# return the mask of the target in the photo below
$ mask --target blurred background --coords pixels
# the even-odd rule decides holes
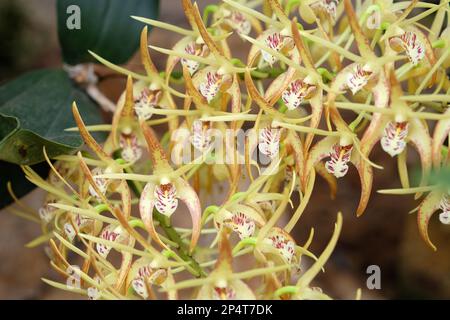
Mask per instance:
[[[335,200],[330,200],[328,186],[318,177],[312,198],[293,235],[300,244],[305,242],[312,226],[315,230],[315,236],[311,250],[319,255],[330,238],[337,211],[341,210],[344,214],[343,230],[336,249],[326,267],[326,273],[319,276],[314,283],[334,298],[354,299],[357,288],[361,288],[365,299],[422,298],[450,299],[450,234],[448,226],[439,223],[437,215],[432,218],[429,226],[431,238],[438,248],[437,252],[431,251],[420,238],[417,227],[415,213],[407,214],[419,204],[409,196],[390,196],[373,193],[368,208],[362,217],[356,218],[354,214],[359,197],[359,178],[353,167],[348,177],[339,181],[338,193]],[[28,71],[45,67],[60,67],[62,62],[57,38],[55,8],[55,0],[0,0],[0,84]],[[29,250],[24,245],[40,234],[40,227],[10,214],[7,209],[0,212],[0,299],[79,299],[79,296],[51,288],[42,282],[41,278],[59,279],[52,273],[43,246]],[[384,171],[375,171],[374,190],[400,187],[395,161],[376,147],[370,159],[385,167]],[[181,26],[187,26],[179,0],[161,1],[160,20]],[[101,82],[100,88],[114,101],[125,87],[123,78],[113,77]],[[150,42],[166,48],[171,47],[179,37],[163,30],[153,29],[150,36]],[[367,269],[372,264],[381,268],[381,290],[370,290],[366,287]],[[41,206],[43,194],[37,190],[25,197],[26,202],[36,209]],[[151,52],[154,61],[161,71],[165,64],[165,57]],[[135,57],[129,62],[128,67],[140,69],[140,61]],[[419,161],[411,151],[409,162],[412,168]],[[244,44],[238,39],[233,39],[237,44],[231,48],[243,48]],[[215,1],[198,1],[200,7]],[[247,50],[246,46],[237,56],[242,58]]]

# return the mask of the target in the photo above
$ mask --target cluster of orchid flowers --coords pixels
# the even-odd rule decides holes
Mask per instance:
[[[147,26],[142,30],[140,54],[146,74],[137,73],[113,64],[92,52],[99,62],[128,77],[126,89],[118,101],[111,125],[85,126],[75,102],[72,108],[77,127],[88,149],[73,155],[62,155],[50,160],[44,152],[52,170],[47,180],[41,179],[30,167],[24,167],[26,178],[48,192],[47,200],[37,214],[17,199],[17,213],[42,223],[43,233],[32,245],[47,243],[52,267],[66,279],[76,273],[81,279],[78,289],[49,279],[44,282],[59,288],[84,294],[93,299],[147,299],[184,297],[203,299],[327,299],[331,298],[311,283],[334,250],[342,224],[342,214],[338,214],[332,237],[319,257],[308,250],[313,238],[314,231],[302,246],[290,235],[307,206],[318,174],[326,180],[334,197],[338,179],[347,175],[350,163],[356,167],[361,180],[361,195],[356,214],[364,213],[372,190],[373,169],[383,169],[368,158],[377,142],[390,157],[397,157],[401,189],[379,191],[394,194],[416,194],[416,199],[428,192],[418,209],[419,230],[428,244],[434,248],[428,236],[427,225],[432,214],[441,209],[440,221],[450,224],[450,191],[438,185],[427,185],[430,172],[450,165],[450,155],[446,146],[450,129],[450,82],[446,70],[450,65],[450,28],[443,25],[450,17],[448,0],[433,4],[416,0],[394,3],[390,0],[356,1],[356,11],[350,0],[224,0],[219,4],[206,7],[203,13],[189,0],[181,0],[191,30],[141,17],[132,17],[146,24],[180,34],[181,38],[171,50],[147,45]],[[245,140],[244,155],[231,143],[218,151],[212,147],[211,128],[226,134],[227,130],[239,130],[245,126],[260,130],[258,135]],[[408,145],[414,147],[420,156],[422,178],[419,186],[410,187],[406,153]],[[180,163],[180,150],[171,138],[180,127],[199,156],[187,163]],[[232,56],[229,39],[235,35],[251,46],[246,63]],[[171,215],[182,210],[180,203],[184,204],[191,218],[190,227],[175,227]],[[149,49],[168,55],[166,69],[160,73],[151,60]],[[226,191],[220,204],[204,206],[218,188]],[[264,169],[251,155],[255,150],[272,159]],[[245,162],[214,163],[220,152]],[[100,145],[90,133],[107,130],[108,139]],[[233,270],[233,260],[244,261],[252,267],[242,271]],[[432,13],[435,17],[431,26],[425,27],[420,22]],[[168,125],[160,139],[151,127]],[[74,261],[79,261],[81,267],[73,270]]]

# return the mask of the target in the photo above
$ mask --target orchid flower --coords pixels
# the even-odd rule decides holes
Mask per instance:
[[[50,161],[47,156],[44,148],[44,154],[48,163],[52,170],[52,177],[47,184],[36,176],[31,169],[24,169],[30,180],[40,185],[59,198],[62,201],[55,202],[50,205],[58,216],[55,219],[56,228],[49,233],[56,239],[60,241],[60,247],[56,246],[55,241],[51,242],[53,251],[57,257],[53,265],[57,270],[66,273],[60,269],[64,267],[59,263],[63,261],[67,268],[66,255],[66,249],[73,251],[89,261],[92,259],[98,259],[101,264],[107,264],[106,259],[111,249],[116,247],[120,242],[132,246],[135,241],[130,239],[127,232],[112,219],[99,215],[100,209],[94,208],[88,204],[87,191],[85,187],[84,179],[73,179],[80,182],[80,193],[75,190],[64,178],[57,169],[62,167],[59,164],[56,169]],[[87,234],[94,236],[99,235],[98,241],[95,249],[98,253],[93,250],[91,251],[92,257],[80,253],[80,249],[76,249],[74,239],[77,235],[83,241],[83,237]],[[109,283],[114,285],[117,290],[121,290],[124,280],[131,262],[131,257],[129,252],[122,252],[122,262],[118,276],[110,279]],[[87,293],[91,299],[96,299],[100,297],[99,288],[96,286],[88,288]],[[129,198],[129,194],[122,191],[122,207],[125,212],[129,212],[127,205]],[[87,176],[89,181],[93,181],[92,175],[85,173],[89,170],[81,158],[82,173]],[[68,196],[64,196],[64,187],[70,190],[77,196],[76,200]],[[103,223],[108,223],[110,224],[101,231]],[[84,133],[82,121],[80,131]],[[73,113],[77,116],[76,106]],[[94,188],[98,190],[98,186]],[[98,283],[98,279],[94,282]]]
[[[138,118],[148,119],[148,117],[144,115],[136,108],[134,96],[133,83],[131,76],[129,76],[127,82],[127,86],[125,95],[125,99],[119,99],[119,105],[122,101],[122,104],[117,107],[114,114],[113,124],[109,138],[104,147],[112,149],[111,153],[118,149],[121,149],[121,158],[129,163],[133,163],[139,160],[142,155],[142,150],[141,148],[143,137],[136,134],[136,129],[139,128],[139,123]],[[144,93],[148,91],[145,89]],[[138,102],[142,103],[143,101]]]
[[[241,108],[240,93],[236,73],[243,72],[245,69],[235,67],[229,58],[221,47],[217,45],[213,38],[209,33],[202,19],[197,4],[192,5],[190,0],[183,1],[185,7],[185,11],[189,18],[195,25],[202,39],[209,50],[211,56],[207,58],[203,58],[192,54],[174,50],[169,50],[151,46],[149,47],[155,50],[166,54],[171,55],[205,64],[208,66],[198,71],[193,77],[193,81],[196,87],[207,100],[208,104],[217,96],[219,92],[228,93],[231,98],[232,110],[235,112],[239,112]]]
[[[418,21],[436,10],[433,8],[423,14],[413,18],[407,19],[408,14],[413,10],[418,1],[414,0],[410,4],[399,16],[394,17],[393,21],[389,18],[393,14],[389,14],[385,22],[389,24],[383,37],[388,41],[390,46],[397,51],[404,51],[406,54],[412,66],[416,66],[420,62],[426,57],[431,66],[436,63],[436,58],[431,44],[427,36],[418,28],[412,25],[412,21]],[[436,7],[437,10],[440,7]]]
[[[270,8],[274,11],[277,19],[273,19],[263,14],[240,3],[230,0],[224,0],[225,3],[234,8],[234,9],[249,15],[266,23],[270,26],[267,30],[263,32],[254,40],[253,40],[246,35],[240,34],[246,40],[252,42],[253,46],[250,50],[247,60],[249,66],[253,66],[259,56],[261,57],[263,61],[270,65],[272,65],[278,61],[278,57],[273,55],[273,51],[279,53],[283,52],[289,54],[293,47],[293,43],[290,28],[290,21],[284,13],[278,1],[269,0]],[[269,49],[261,48],[261,45]]]
[[[141,60],[147,75],[142,75],[128,70],[119,66],[115,65],[91,51],[89,53],[101,63],[115,71],[138,80],[134,85],[133,90],[133,95],[134,105],[133,109],[134,113],[138,119],[148,120],[153,114],[148,110],[158,106],[167,109],[176,109],[172,95],[183,98],[184,95],[173,89],[167,84],[162,76],[158,72],[152,60],[148,51],[148,30],[145,26],[141,32],[140,41],[140,50]],[[131,111],[131,106],[128,105],[123,108],[124,114],[120,117],[116,112],[116,122],[113,127],[117,131],[121,117],[130,118],[134,115]],[[130,104],[131,97],[126,98],[127,94],[125,91],[117,106],[121,107],[125,103]],[[168,121],[172,130],[177,129],[177,119],[173,118]],[[126,122],[127,120],[122,120]]]
[[[151,286],[160,286],[164,289],[170,283],[171,273],[169,266],[159,259],[151,259],[147,257],[141,257],[135,261],[131,267],[127,277],[127,288],[132,288],[134,292],[138,294],[143,299],[155,299],[156,295]]]
[[[255,294],[243,280],[287,269],[287,266],[277,266],[270,268],[263,268],[234,273],[232,269],[232,254],[229,242],[227,231],[222,231],[220,235],[219,248],[219,256],[213,270],[207,278],[181,281],[166,289],[178,290],[185,289],[192,287],[200,287],[196,298],[200,300],[238,300],[247,299],[252,300],[256,299]]]
[[[397,194],[402,195],[426,192],[429,192],[427,196],[422,200],[418,208],[417,221],[420,233],[425,242],[432,250],[436,251],[437,249],[430,239],[428,231],[428,226],[430,219],[434,213],[440,210],[439,220],[444,224],[450,224],[449,215],[450,210],[449,201],[449,191],[439,185],[431,185],[427,186],[412,188],[378,190],[379,193],[384,194]]]
[[[436,211],[441,210],[439,218],[442,224],[450,224],[449,215],[450,208],[449,203],[449,194],[445,186],[437,185],[430,185],[428,186],[420,186],[416,188],[411,188],[384,190],[380,190],[377,192],[384,194],[404,194],[429,192],[427,196],[423,199],[418,208],[417,219],[419,230],[422,237],[429,247],[436,251],[437,249],[430,239],[428,232],[428,228],[429,220]],[[441,151],[444,141],[449,137],[450,127],[450,118],[439,120],[435,127],[432,142],[431,152],[434,168],[439,175],[441,169],[448,168],[450,161],[449,155],[443,160]],[[447,109],[446,116],[449,112]]]
[[[333,235],[325,249],[314,264],[303,274],[300,277],[295,286],[286,286],[279,289],[275,292],[275,297],[280,297],[287,296],[292,299],[301,300],[314,300],[323,299],[328,300],[331,298],[325,294],[323,294],[321,290],[314,287],[310,287],[310,283],[321,270],[326,262],[329,258],[337,242],[342,226],[342,215],[339,211],[337,218],[337,222],[335,223]]]
[[[247,204],[240,204],[238,203],[231,206],[225,210],[218,210],[214,215],[214,223],[215,227],[219,230],[224,226],[234,232],[236,232],[240,239],[245,239],[251,237],[255,235],[256,229],[261,227],[265,224],[265,220],[264,216],[253,207]]]
[[[262,31],[262,27],[258,20],[253,17],[233,8],[226,4],[220,4],[215,10],[213,17],[213,25],[220,25],[224,30],[229,31],[233,30],[239,35],[249,35],[253,28],[259,35]],[[248,6],[249,2],[244,5]]]
[[[139,205],[141,217],[153,239],[158,242],[161,246],[166,247],[166,245],[162,242],[155,229],[153,221],[153,207],[160,213],[170,218],[178,206],[178,199],[182,200],[188,208],[192,219],[192,225],[193,229],[190,249],[193,250],[198,240],[200,229],[200,220],[201,212],[200,203],[197,195],[190,185],[173,170],[168,162],[167,157],[162,147],[157,140],[153,131],[143,122],[141,122],[142,129],[148,146],[148,150],[152,157],[153,175],[147,178],[143,177],[147,183],[141,195]],[[117,177],[118,178],[127,178],[126,174],[125,176]]]
[[[194,8],[190,0],[182,0],[183,8],[192,30],[177,27],[159,21],[141,17],[134,16],[133,18],[141,22],[177,33],[184,37],[176,43],[170,52],[179,53],[182,55],[170,54],[167,61],[166,70],[165,70],[168,82],[174,69],[179,62],[188,69],[191,75],[194,75],[199,69],[204,62],[203,58],[205,59],[210,57],[210,51],[201,34],[194,15]],[[229,36],[226,33],[218,36],[213,36],[213,40],[219,40],[224,37]],[[190,59],[190,56],[195,56],[200,59]]]
[[[96,142],[87,129],[78,111],[76,104],[74,103],[72,107],[72,111],[80,133],[86,144],[97,156],[103,165],[94,168],[93,172],[86,172],[84,173],[91,177],[89,180],[89,193],[94,197],[99,200],[105,195],[109,188],[115,189],[120,184],[114,183],[110,180],[100,177],[104,173],[119,173],[123,172],[123,168]]]
[[[337,9],[340,2],[339,0],[307,0],[305,1],[301,1],[299,5],[299,11],[300,17],[310,24],[315,22],[317,18],[325,19],[332,23],[336,20],[337,16]]]

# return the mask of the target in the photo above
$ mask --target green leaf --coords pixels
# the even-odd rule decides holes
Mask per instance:
[[[64,129],[76,126],[72,116],[71,107],[73,101],[77,102],[81,114],[87,124],[97,124],[102,122],[99,109],[95,103],[83,92],[75,87],[64,71],[60,70],[41,70],[28,73],[0,87],[0,160],[23,165],[30,165],[38,163],[44,160],[42,149],[45,145],[48,155],[52,157],[62,154],[72,153],[82,145],[82,141],[78,132],[68,132]]]
[[[62,49],[64,61],[72,65],[93,61],[95,60],[89,55],[88,50],[93,51],[108,60],[116,64],[122,64],[128,61],[136,51],[139,45],[139,37],[142,24],[134,20],[129,16],[136,15],[154,19],[158,16],[159,0],[64,0],[57,0],[58,29],[59,39]],[[69,7],[73,5],[78,6],[80,15],[79,29],[72,28],[76,26],[73,14],[77,14],[76,7]]]
[[[36,187],[36,186],[27,180],[20,166],[11,163],[0,161],[0,209],[8,205],[13,202],[13,200],[10,195],[7,189],[7,183],[11,181],[11,186],[14,193],[19,198],[25,195]],[[32,167],[34,171],[38,173],[41,177],[46,178],[49,172],[50,168],[46,162],[42,162],[33,166]]]

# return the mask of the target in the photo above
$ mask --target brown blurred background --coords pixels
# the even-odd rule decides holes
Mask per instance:
[[[359,179],[353,167],[349,175],[340,181],[336,200],[330,199],[327,185],[318,177],[312,198],[294,233],[295,238],[301,243],[305,242],[311,227],[315,229],[312,251],[318,255],[329,240],[338,209],[344,213],[343,231],[337,247],[326,267],[326,273],[319,276],[314,283],[335,298],[353,299],[357,288],[362,288],[365,299],[418,298],[450,298],[450,228],[438,222],[437,215],[430,220],[430,236],[438,248],[438,252],[432,252],[424,243],[418,233],[415,214],[407,213],[418,205],[410,196],[385,196],[374,193],[365,214],[357,219],[354,214],[359,197]],[[27,71],[44,67],[61,67],[61,60],[55,24],[55,0],[0,0],[0,83],[13,78]],[[43,247],[28,249],[23,246],[40,234],[40,227],[1,210],[0,218],[0,299],[76,299],[81,297],[50,288],[41,281],[41,277],[59,279],[51,271]],[[395,158],[391,159],[377,147],[371,159],[385,167],[383,171],[375,170],[374,189],[399,187]],[[175,0],[161,1],[160,20],[187,27],[179,1]],[[366,270],[369,265],[378,265],[381,269],[381,290],[369,290],[366,286]],[[178,38],[166,31],[154,29],[151,33],[150,42],[162,47],[171,47]],[[113,100],[117,98],[124,86],[123,79],[116,78],[101,82],[101,87]],[[41,205],[42,193],[35,191],[24,198],[30,205],[37,208]],[[152,57],[159,68],[163,69],[166,58],[153,52]],[[139,69],[139,60],[134,58],[128,65]],[[410,167],[418,163],[415,156],[411,154]],[[239,39],[234,39],[239,50],[243,45]],[[201,7],[214,1],[198,1]],[[246,50],[236,53],[240,58]]]

